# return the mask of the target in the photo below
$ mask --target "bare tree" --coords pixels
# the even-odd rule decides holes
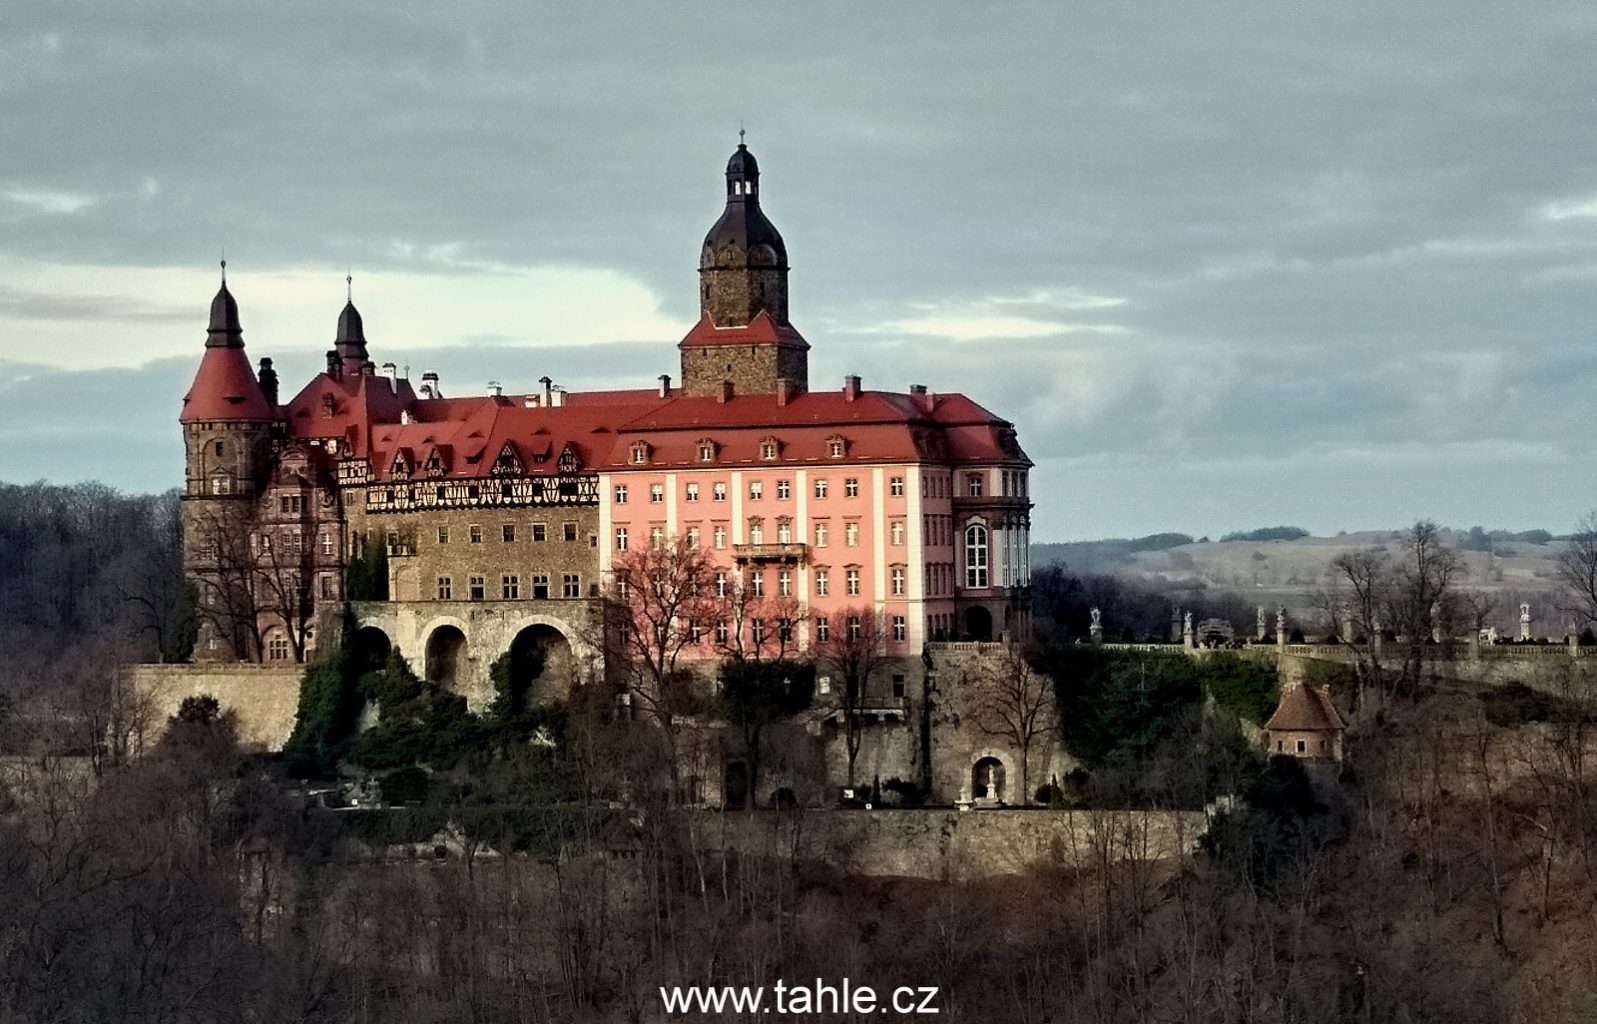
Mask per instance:
[[[715,594],[716,567],[708,551],[677,537],[660,544],[624,552],[613,563],[604,623],[604,645],[615,656],[608,660],[620,670],[629,698],[659,726],[666,748],[672,800],[680,798],[680,718],[697,710],[693,682],[681,663],[688,650],[708,645],[721,605]]]
[[[818,666],[836,676],[839,684],[835,690],[837,704],[843,720],[847,761],[847,783],[851,789],[855,783],[855,765],[863,740],[863,708],[871,676],[888,663],[885,623],[882,614],[869,606],[850,606],[842,610],[836,623],[831,623],[827,640],[818,645]]]
[[[1580,627],[1597,626],[1597,510],[1580,517],[1576,530],[1560,553],[1557,562],[1557,578],[1566,593],[1567,606],[1561,609],[1577,616]]]
[[[984,663],[977,681],[976,720],[978,728],[989,735],[1000,737],[1013,744],[1020,756],[1020,787],[1023,803],[1031,803],[1029,779],[1031,749],[1036,741],[1050,732],[1054,725],[1052,688],[1048,677],[1034,669],[1024,651],[1017,644],[1009,643],[994,657]]]
[[[234,658],[258,661],[264,649],[264,634],[256,579],[257,571],[249,522],[240,509],[229,507],[221,510],[207,509],[196,517],[192,539],[197,551],[197,558],[193,559],[193,577],[198,593],[199,615],[230,648]]]
[[[1340,553],[1330,563],[1328,591],[1320,598],[1335,621],[1351,621],[1355,635],[1347,638],[1354,653],[1360,682],[1410,696],[1418,686],[1428,655],[1427,641],[1434,626],[1450,620],[1459,582],[1467,570],[1461,556],[1443,541],[1441,529],[1433,521],[1418,521],[1404,534],[1396,558],[1382,547]],[[1387,682],[1379,640],[1387,629],[1402,639],[1396,678]]]

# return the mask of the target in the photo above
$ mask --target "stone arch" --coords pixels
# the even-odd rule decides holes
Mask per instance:
[[[971,641],[982,642],[987,642],[991,640],[993,623],[991,612],[983,605],[974,605],[967,609],[965,616],[965,633]]]
[[[519,711],[540,702],[567,698],[576,680],[576,658],[572,644],[565,632],[550,622],[533,622],[518,628],[496,668],[507,673],[512,710]]]
[[[350,639],[350,651],[357,675],[383,668],[394,646],[390,637],[383,629],[373,625],[363,625],[354,631]]]
[[[1004,801],[1006,785],[1006,768],[1001,758],[989,754],[978,758],[973,764],[971,774],[971,798],[977,802],[1000,803]]]
[[[430,629],[425,644],[425,678],[446,688],[459,692],[466,683],[468,646],[466,634],[460,626],[447,622]]]

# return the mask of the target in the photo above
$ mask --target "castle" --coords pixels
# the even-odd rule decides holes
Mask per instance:
[[[789,319],[788,254],[781,235],[762,209],[759,166],[741,142],[725,167],[725,206],[703,241],[700,257],[700,318],[679,342],[680,377],[636,390],[569,392],[544,377],[537,392],[447,397],[436,374],[423,374],[419,386],[371,358],[360,313],[351,302],[342,309],[324,371],[285,399],[269,358],[250,366],[238,307],[225,279],[213,302],[205,350],[180,414],[188,467],[183,498],[186,569],[203,606],[196,661],[292,663],[309,658],[346,603],[355,611],[359,641],[399,649],[426,677],[483,702],[491,663],[519,645],[536,644],[548,674],[579,675],[604,655],[590,639],[618,557],[669,541],[704,548],[736,591],[789,598],[795,610],[792,640],[800,656],[867,609],[879,623],[887,654],[913,663],[928,642],[1020,635],[1028,624],[1029,467],[1012,425],[965,396],[911,384],[905,392],[868,390],[856,375],[829,389],[811,390],[807,341]],[[684,656],[713,659],[728,630],[761,626],[722,621]],[[369,593],[346,593],[355,566],[381,566]],[[883,674],[882,697],[903,696],[903,674]]]

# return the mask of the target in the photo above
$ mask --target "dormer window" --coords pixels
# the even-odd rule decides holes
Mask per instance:
[[[330,393],[324,393],[321,400],[322,415],[326,418],[330,418],[334,415],[335,405],[335,401],[333,397]]]
[[[643,465],[648,463],[650,458],[650,447],[645,441],[637,441],[632,444],[630,448],[630,460],[633,465]]]
[[[702,463],[709,463],[715,461],[717,452],[715,444],[711,439],[702,439],[698,442],[697,451],[698,461]]]
[[[777,441],[773,438],[765,438],[760,444],[760,459],[768,461],[775,460],[778,456],[779,449]]]
[[[522,470],[522,463],[512,442],[506,442],[500,451],[494,463],[492,471],[496,474],[519,474]]]
[[[846,441],[840,436],[835,436],[827,440],[827,447],[828,457],[835,459],[843,458],[846,452]]]

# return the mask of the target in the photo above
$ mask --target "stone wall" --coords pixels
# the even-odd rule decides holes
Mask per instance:
[[[156,740],[185,697],[204,695],[216,697],[223,712],[236,715],[241,745],[255,751],[275,752],[281,750],[294,729],[303,665],[211,664],[149,664],[129,666],[126,677],[138,696],[149,702],[151,721],[146,743]]]
[[[876,877],[909,877],[933,880],[961,881],[1021,874],[1044,868],[1073,869],[1096,862],[1163,861],[1191,854],[1206,824],[1201,812],[1005,810],[813,810],[796,813],[704,814],[696,822],[699,841],[710,850],[732,849],[746,856],[769,856],[819,861],[843,872]]]

